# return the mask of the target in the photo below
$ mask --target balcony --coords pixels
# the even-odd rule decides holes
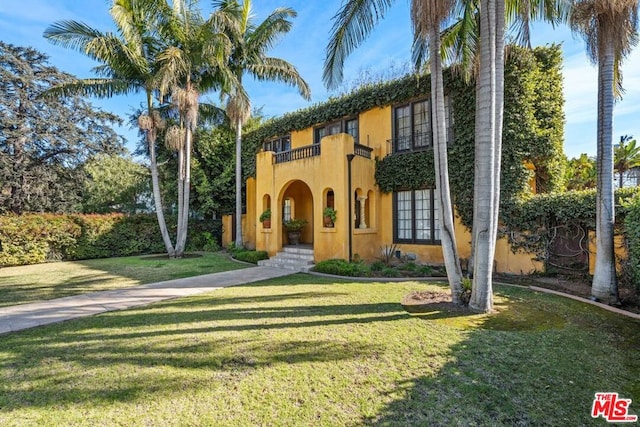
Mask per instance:
[[[286,151],[275,153],[273,157],[273,163],[276,164],[294,161],[321,155],[321,144],[314,144]],[[354,144],[354,154],[363,158],[371,159],[372,148],[370,147],[358,144]]]

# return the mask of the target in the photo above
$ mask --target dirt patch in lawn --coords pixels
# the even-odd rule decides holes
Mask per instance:
[[[471,311],[466,307],[453,304],[450,293],[435,291],[413,291],[403,297],[401,304],[406,311],[410,313],[427,313],[436,311],[454,314],[464,313],[468,313]]]

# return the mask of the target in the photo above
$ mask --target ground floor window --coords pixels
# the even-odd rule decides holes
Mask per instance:
[[[394,215],[394,243],[400,243],[435,244],[440,244],[439,213],[435,202],[433,189],[421,189],[419,190],[410,190],[394,192],[394,201],[393,205]]]

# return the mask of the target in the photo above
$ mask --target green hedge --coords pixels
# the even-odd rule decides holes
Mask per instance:
[[[260,260],[264,260],[269,258],[267,251],[257,251],[241,250],[239,251],[235,251],[232,256],[238,260],[255,264]]]
[[[318,263],[313,267],[313,271],[328,274],[353,277],[367,277],[371,276],[371,268],[366,264],[362,262],[349,262],[343,259],[330,259]]]
[[[629,256],[625,262],[625,269],[628,273],[629,282],[633,284],[638,294],[640,294],[640,195],[633,199],[625,206],[626,210],[626,215],[624,221],[624,234]]]
[[[50,260],[71,260],[113,257],[149,253],[161,253],[165,251],[155,215],[138,215],[126,216],[119,214],[97,215],[75,215],[28,214],[19,216],[12,215],[0,216],[0,266],[24,265],[40,263]],[[188,250],[207,250],[216,247],[221,233],[221,225],[219,221],[196,221],[192,220],[189,227]],[[168,224],[176,223],[171,218],[167,218]],[[175,235],[175,230],[170,230]]]

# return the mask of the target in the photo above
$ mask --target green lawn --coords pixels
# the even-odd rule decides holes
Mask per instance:
[[[229,425],[233,426],[474,425],[607,425],[602,419],[591,420],[590,412],[595,391],[613,391],[633,400],[632,411],[640,414],[640,323],[572,300],[512,287],[497,287],[497,315],[454,314],[436,309],[424,315],[408,315],[398,303],[411,290],[446,289],[425,283],[350,283],[298,274],[294,276],[220,290],[195,297],[169,301],[134,310],[120,311],[0,336],[0,426],[37,425]]]
[[[91,292],[108,290],[173,279],[242,268],[247,266],[228,259],[228,255],[222,253],[203,253],[201,257],[197,257],[174,260],[165,259],[156,255],[101,259],[72,262],[56,262],[25,266],[0,268],[0,307],[56,298]]]

